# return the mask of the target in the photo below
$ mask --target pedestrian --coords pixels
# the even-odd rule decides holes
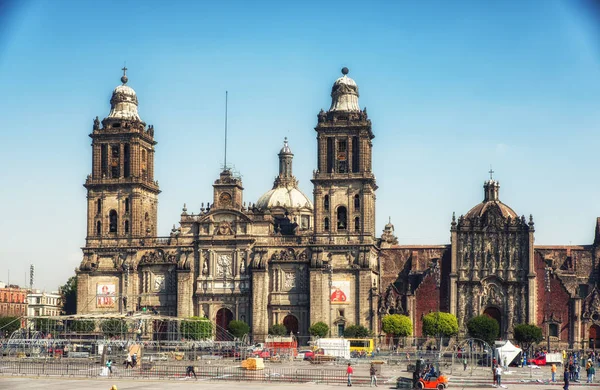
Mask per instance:
[[[132,358],[131,354],[128,354],[125,363],[125,367],[126,369],[130,367],[132,367],[133,369]]]
[[[374,387],[378,387],[377,383],[376,370],[375,365],[372,363],[371,362],[370,369],[370,375],[371,379],[370,386],[371,388],[374,384],[376,386]]]
[[[497,373],[495,365],[492,365],[493,381],[493,387],[497,387]]]
[[[498,366],[497,364],[496,369],[496,378],[498,386],[499,387],[501,387],[501,379],[502,369],[499,364]]]
[[[507,358],[505,355],[503,359],[504,365],[504,369],[507,370],[508,370],[508,365]]]
[[[106,361],[106,367],[107,367],[110,374],[112,375],[113,371],[112,373],[112,362],[110,359]]]
[[[587,374],[588,372],[588,383],[593,383],[593,381],[595,373],[595,368],[593,364],[591,364],[589,368]]]
[[[352,386],[352,381],[353,369],[350,362],[349,364],[348,362],[347,371],[347,386],[350,387]]]
[[[564,374],[563,376],[564,384],[563,388],[564,390],[568,390],[569,389],[570,375],[568,368],[568,367],[565,366]]]
[[[552,382],[556,382],[555,377],[555,376],[557,369],[556,364],[553,363],[551,367]]]
[[[138,342],[141,341],[142,334],[142,330],[141,327],[139,327],[136,332],[137,334],[137,340]]]
[[[197,377],[193,365],[192,367],[191,365],[186,368],[186,377],[191,377],[191,374],[193,374],[195,379],[197,379]]]
[[[464,371],[466,371],[468,362],[466,356],[463,360]]]
[[[137,353],[134,353],[132,356],[132,368],[135,367],[136,367],[137,363]]]

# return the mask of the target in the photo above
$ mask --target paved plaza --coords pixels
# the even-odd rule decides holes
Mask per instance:
[[[72,390],[76,389],[109,390],[112,385],[116,385],[119,390],[150,390],[183,389],[195,388],[200,389],[210,388],[212,390],[230,389],[261,390],[287,389],[291,390],[302,389],[312,389],[316,390],[327,389],[339,389],[346,386],[341,384],[337,385],[326,385],[311,383],[288,384],[284,383],[271,384],[267,383],[225,382],[217,382],[205,380],[182,379],[172,380],[158,380],[154,381],[140,380],[84,379],[32,378],[0,377],[0,389],[50,389]],[[562,389],[562,383],[554,384],[508,384],[506,388],[517,390],[557,390]],[[486,384],[460,385],[451,383],[449,388],[461,389],[465,388],[474,389],[493,389],[492,385]],[[576,389],[583,389],[592,387],[584,383],[572,385]],[[388,384],[383,384],[378,387],[384,389],[395,388]],[[600,387],[595,383],[594,388]]]

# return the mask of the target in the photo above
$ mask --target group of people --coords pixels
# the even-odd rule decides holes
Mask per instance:
[[[503,371],[501,366],[500,365],[495,363],[496,364],[492,364],[493,380],[493,387],[500,387],[503,385],[502,384],[501,380]]]
[[[369,372],[370,374],[370,387],[374,387],[372,386],[378,387],[377,380],[377,371],[375,367],[374,363],[371,363]],[[351,364],[352,363],[348,363],[347,368],[347,386],[350,387],[352,386],[352,377],[354,373],[354,370]]]

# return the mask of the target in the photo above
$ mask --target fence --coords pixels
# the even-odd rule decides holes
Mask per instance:
[[[263,370],[251,371],[236,367],[199,365],[193,368],[198,379],[211,380],[244,381],[277,382],[295,382],[299,383],[312,382],[327,384],[334,384],[345,383],[347,379],[345,369],[320,369],[298,368],[267,368]],[[2,360],[0,364],[0,375],[29,376],[96,377],[103,376],[104,367],[98,364],[83,362],[42,362]],[[186,377],[187,366],[182,366],[142,363],[137,369],[126,369],[118,365],[113,367],[111,377],[123,378],[156,379],[172,379]],[[353,381],[360,383],[366,383],[371,379],[367,376],[354,376]],[[381,378],[384,382],[387,378]]]

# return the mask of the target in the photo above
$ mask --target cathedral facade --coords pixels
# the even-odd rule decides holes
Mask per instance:
[[[197,316],[209,318],[225,329],[232,319],[247,321],[256,340],[265,338],[271,325],[283,324],[288,331],[303,337],[311,324],[321,321],[329,325],[332,335],[341,335],[347,325],[363,325],[379,336],[381,315],[399,313],[411,316],[415,335],[421,336],[421,317],[431,311],[449,311],[457,316],[462,333],[469,318],[484,313],[500,322],[501,337],[511,337],[514,324],[537,323],[554,343],[571,345],[600,342],[600,297],[597,288],[598,242],[585,246],[534,246],[534,219],[521,217],[499,199],[499,183],[491,178],[484,185],[484,200],[465,214],[450,221],[451,243],[447,245],[415,246],[399,245],[390,222],[378,238],[375,228],[376,181],[372,169],[372,126],[366,111],[358,105],[358,87],[345,68],[332,86],[330,110],[318,112],[316,128],[318,158],[312,179],[314,195],[310,198],[300,191],[292,169],[294,155],[286,139],[279,153],[279,173],[270,189],[254,203],[244,201],[242,179],[225,167],[213,184],[213,201],[194,211],[183,208],[178,226],[174,226],[169,237],[157,237],[157,205],[160,189],[154,177],[155,129],[139,118],[137,97],[125,74],[112,93],[110,114],[101,121],[95,118],[92,133],[92,172],[87,178],[87,235],[78,277],[78,313],[126,313],[148,307],[159,314],[184,318]]]

